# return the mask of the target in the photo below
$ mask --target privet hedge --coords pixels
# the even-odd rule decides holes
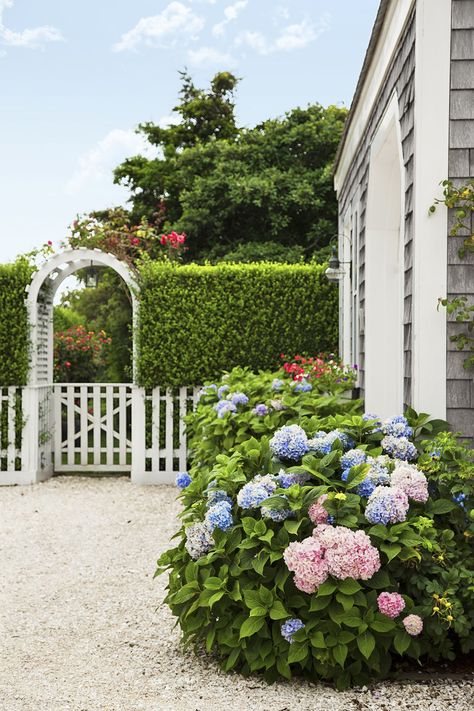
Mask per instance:
[[[0,265],[0,386],[26,384],[28,371],[28,325],[27,310],[25,304],[25,287],[30,283],[32,270],[25,260],[19,260],[13,264],[5,265]]]
[[[138,339],[138,366],[139,382],[144,386],[198,384],[236,366],[248,366],[254,370],[273,368],[280,353],[333,351],[337,346],[337,288],[325,279],[324,266],[295,264],[221,264],[214,266],[187,265],[181,266],[151,262],[142,266]],[[25,288],[30,282],[32,269],[24,259],[10,265],[0,265],[0,386],[26,384],[28,370],[28,323],[25,302]]]
[[[281,352],[310,352],[331,351],[337,348],[337,288],[326,280],[323,265],[293,264],[220,264],[213,266],[187,265],[183,266],[149,263],[142,267],[139,321],[138,364],[138,379],[143,386],[197,384],[217,376],[220,371],[244,364],[255,370],[272,368]]]

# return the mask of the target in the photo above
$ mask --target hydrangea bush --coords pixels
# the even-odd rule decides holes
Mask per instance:
[[[275,410],[260,433],[249,434],[260,417],[252,413],[256,398],[268,404],[274,379],[264,375],[253,392],[228,378],[229,389],[221,393],[229,403],[229,394],[246,392],[250,400],[225,416],[233,423],[231,446],[223,446],[222,433],[212,440],[215,449],[204,449],[204,462],[196,455],[189,473],[191,482],[182,489],[182,526],[177,535],[178,544],[159,559],[157,573],[169,571],[167,602],[182,628],[184,641],[217,654],[225,670],[263,673],[268,680],[296,675],[333,681],[339,689],[387,675],[396,661],[406,657],[417,660],[451,658],[474,648],[473,471],[472,455],[453,435],[443,431],[447,425],[411,411],[383,422],[377,416],[338,412],[338,405],[307,404],[307,393],[299,393],[301,410],[288,391],[282,400],[291,412]],[[204,394],[206,414],[197,411],[193,437],[211,433],[210,418],[219,425],[215,407],[218,385]],[[246,438],[239,441],[239,427]],[[278,383],[280,394],[287,385]]]
[[[199,402],[196,412],[187,417],[188,445],[193,461],[212,468],[217,453],[231,452],[250,437],[269,436],[283,425],[294,422],[299,422],[302,417],[324,416],[337,412],[356,412],[360,406],[359,401],[340,398],[342,390],[338,375],[333,378],[332,384],[327,380],[326,386],[327,394],[323,397],[316,388],[296,389],[297,382],[282,369],[274,373],[266,372],[255,374],[248,369],[236,368],[224,376],[222,382],[206,384],[199,393]]]

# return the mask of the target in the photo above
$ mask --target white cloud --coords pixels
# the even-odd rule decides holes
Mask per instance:
[[[237,46],[246,45],[258,53],[263,55],[269,53],[270,47],[266,37],[260,31],[244,31],[238,35],[235,42]]]
[[[46,42],[63,41],[64,38],[60,30],[54,27],[47,25],[31,28],[27,28],[21,31],[14,31],[9,29],[4,25],[3,18],[4,11],[13,6],[13,0],[0,0],[0,43],[5,46],[20,47],[24,47],[34,49],[39,47]]]
[[[133,130],[113,129],[93,148],[78,159],[78,168],[66,184],[65,188],[66,194],[75,195],[92,184],[96,185],[105,181],[112,183],[111,175],[114,168],[126,158],[139,154],[149,158],[155,157],[158,151],[146,141],[145,137]],[[175,116],[167,116],[159,121],[158,125],[165,127],[174,121],[177,122]]]
[[[245,31],[240,33],[235,40],[236,46],[246,45],[261,55],[267,55],[279,51],[291,51],[304,48],[319,37],[322,33],[328,29],[330,21],[330,15],[324,14],[317,24],[311,24],[304,20],[301,23],[289,25],[283,29],[279,36],[277,36],[272,42],[260,32]]]
[[[236,20],[240,12],[244,10],[248,3],[248,0],[237,0],[237,2],[224,8],[224,15],[225,19],[220,22],[216,24],[212,27],[212,32],[214,36],[221,36],[224,34],[226,25],[235,20]]]
[[[134,27],[122,36],[119,42],[114,45],[115,51],[132,50],[144,44],[149,46],[168,47],[172,46],[186,37],[196,37],[204,26],[205,22],[203,18],[197,15],[188,7],[179,2],[171,2],[160,14],[140,19]]]
[[[227,53],[223,53],[210,47],[204,46],[196,50],[188,50],[188,57],[191,63],[195,65],[206,65],[225,64],[232,67],[235,63],[235,59]]]

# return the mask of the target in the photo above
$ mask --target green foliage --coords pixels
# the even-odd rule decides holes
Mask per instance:
[[[214,266],[185,265],[180,267],[145,262],[140,271],[141,283],[139,319],[138,370],[139,381],[145,386],[199,384],[236,365],[249,365],[252,370],[274,367],[281,350],[289,352],[309,352],[330,351],[336,347],[337,333],[337,289],[326,280],[323,267],[318,265],[287,265],[261,264],[247,265],[221,264]]]
[[[146,218],[152,222],[163,215],[165,230],[185,231],[189,235],[188,256],[193,259],[217,258],[235,250],[237,245],[273,241],[288,247],[299,245],[305,248],[307,255],[324,246],[337,231],[337,205],[332,182],[332,164],[346,116],[346,110],[333,106],[325,108],[317,104],[304,109],[295,109],[282,118],[268,120],[252,129],[238,129],[235,124],[233,94],[237,81],[232,75],[220,73],[214,78],[209,93],[197,89],[186,74],[180,103],[175,109],[182,117],[181,125],[163,128],[147,123],[138,128],[154,146],[161,148],[158,158],[150,159],[139,156],[129,158],[115,170],[115,181],[130,188],[134,219]]]
[[[228,252],[222,257],[221,261],[225,262],[244,263],[262,262],[287,263],[298,263],[304,260],[304,251],[303,247],[296,245],[286,247],[278,242],[247,242],[239,245],[234,249]],[[208,256],[212,259],[212,253]]]
[[[219,420],[213,407],[218,401],[217,391],[209,384],[202,389],[199,408],[186,418],[189,451],[192,459],[211,469],[218,453],[234,453],[242,443],[253,437],[270,437],[275,430],[286,424],[300,422],[302,418],[324,417],[335,411],[347,413],[356,413],[360,408],[360,401],[340,398],[346,388],[345,384],[334,381],[330,386],[326,380],[327,389],[321,392],[318,381],[313,381],[313,390],[309,392],[295,392],[292,381],[284,371],[252,373],[248,368],[237,367],[225,375],[220,385],[230,392],[242,391],[249,397],[248,405],[239,412],[238,418],[227,416]],[[255,406],[263,403],[269,411],[262,417],[253,411]],[[276,378],[283,383],[279,389],[272,389],[272,383]]]
[[[29,329],[27,311],[25,303],[26,294],[25,290],[31,279],[32,269],[26,259],[20,259],[12,265],[0,265],[0,382],[2,386],[26,384],[28,375],[29,361],[28,345],[29,341]]]
[[[100,270],[99,282],[96,288],[85,288],[66,293],[62,307],[66,314],[71,314],[70,318],[79,318],[79,323],[86,325],[87,329],[97,332],[105,331],[111,339],[111,344],[105,352],[105,369],[102,375],[107,382],[128,382],[132,374],[132,309],[129,289],[115,272],[109,269]]]
[[[474,556],[471,542],[474,533],[472,484],[463,476],[466,498],[461,505],[452,498],[460,489],[455,473],[461,463],[472,467],[472,455],[452,435],[440,431],[443,424],[410,410],[407,415],[414,432],[419,468],[429,472],[431,464],[436,470],[430,478],[430,496],[426,503],[411,501],[406,520],[386,525],[370,523],[365,516],[366,498],[356,493],[356,486],[366,475],[367,464],[353,468],[345,483],[341,478],[342,443],[336,439],[329,454],[308,453],[299,462],[283,462],[272,457],[268,442],[275,429],[291,422],[301,424],[309,436],[338,427],[353,439],[355,445],[374,457],[381,453],[382,433],[354,411],[343,414],[336,399],[328,409],[328,397],[319,401],[316,392],[279,396],[288,406],[284,419],[263,419],[259,429],[248,414],[255,400],[269,402],[273,397],[270,374],[251,375],[246,371],[235,371],[222,381],[232,392],[244,391],[251,402],[219,420],[214,407],[217,398],[212,387],[207,388],[192,422],[193,441],[211,437],[211,447],[195,449],[190,485],[181,492],[183,525],[176,536],[176,546],[161,556],[156,573],[170,572],[166,600],[181,627],[185,644],[216,654],[225,671],[260,672],[270,681],[300,675],[332,681],[338,689],[384,677],[401,656],[421,660],[455,657],[472,649],[474,622]],[[308,516],[308,507],[322,494],[328,494],[324,506],[336,525],[365,532],[379,552],[381,567],[369,580],[328,577],[312,595],[298,590],[283,557],[290,543],[310,537],[314,527]],[[237,504],[240,488],[257,475],[276,475],[283,467],[289,475],[305,473],[310,479],[283,489],[279,485],[262,505],[273,510],[291,509],[291,516],[279,522],[265,517],[261,508],[243,509]],[[185,545],[189,526],[203,520],[209,505],[209,497],[217,490],[225,492],[232,502],[233,524],[225,530],[214,528],[208,551],[191,557]],[[400,593],[406,608],[394,620],[379,611],[377,597],[383,591]],[[415,637],[407,633],[401,620],[412,613],[423,618],[423,632]],[[290,619],[302,620],[304,627],[293,634],[291,644],[282,635],[281,624]],[[226,435],[221,427],[233,422]]]
[[[66,331],[67,329],[81,325],[83,322],[83,318],[79,312],[64,305],[54,306],[53,327],[54,332]]]

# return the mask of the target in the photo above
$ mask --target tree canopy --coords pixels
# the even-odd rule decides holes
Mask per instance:
[[[180,124],[162,128],[151,123],[141,124],[138,129],[159,152],[156,158],[130,157],[115,169],[115,181],[130,188],[132,216],[137,221],[144,218],[164,231],[177,230],[188,234],[187,259],[220,258],[240,245],[251,243],[274,242],[288,247],[300,244],[308,256],[325,245],[337,230],[337,205],[332,183],[332,166],[347,110],[333,106],[325,108],[318,104],[295,109],[281,118],[270,119],[253,128],[237,128],[235,117],[234,91],[239,80],[227,71],[215,75],[208,91],[197,89],[188,73],[182,73],[183,85],[178,106],[174,109],[181,119]]]

